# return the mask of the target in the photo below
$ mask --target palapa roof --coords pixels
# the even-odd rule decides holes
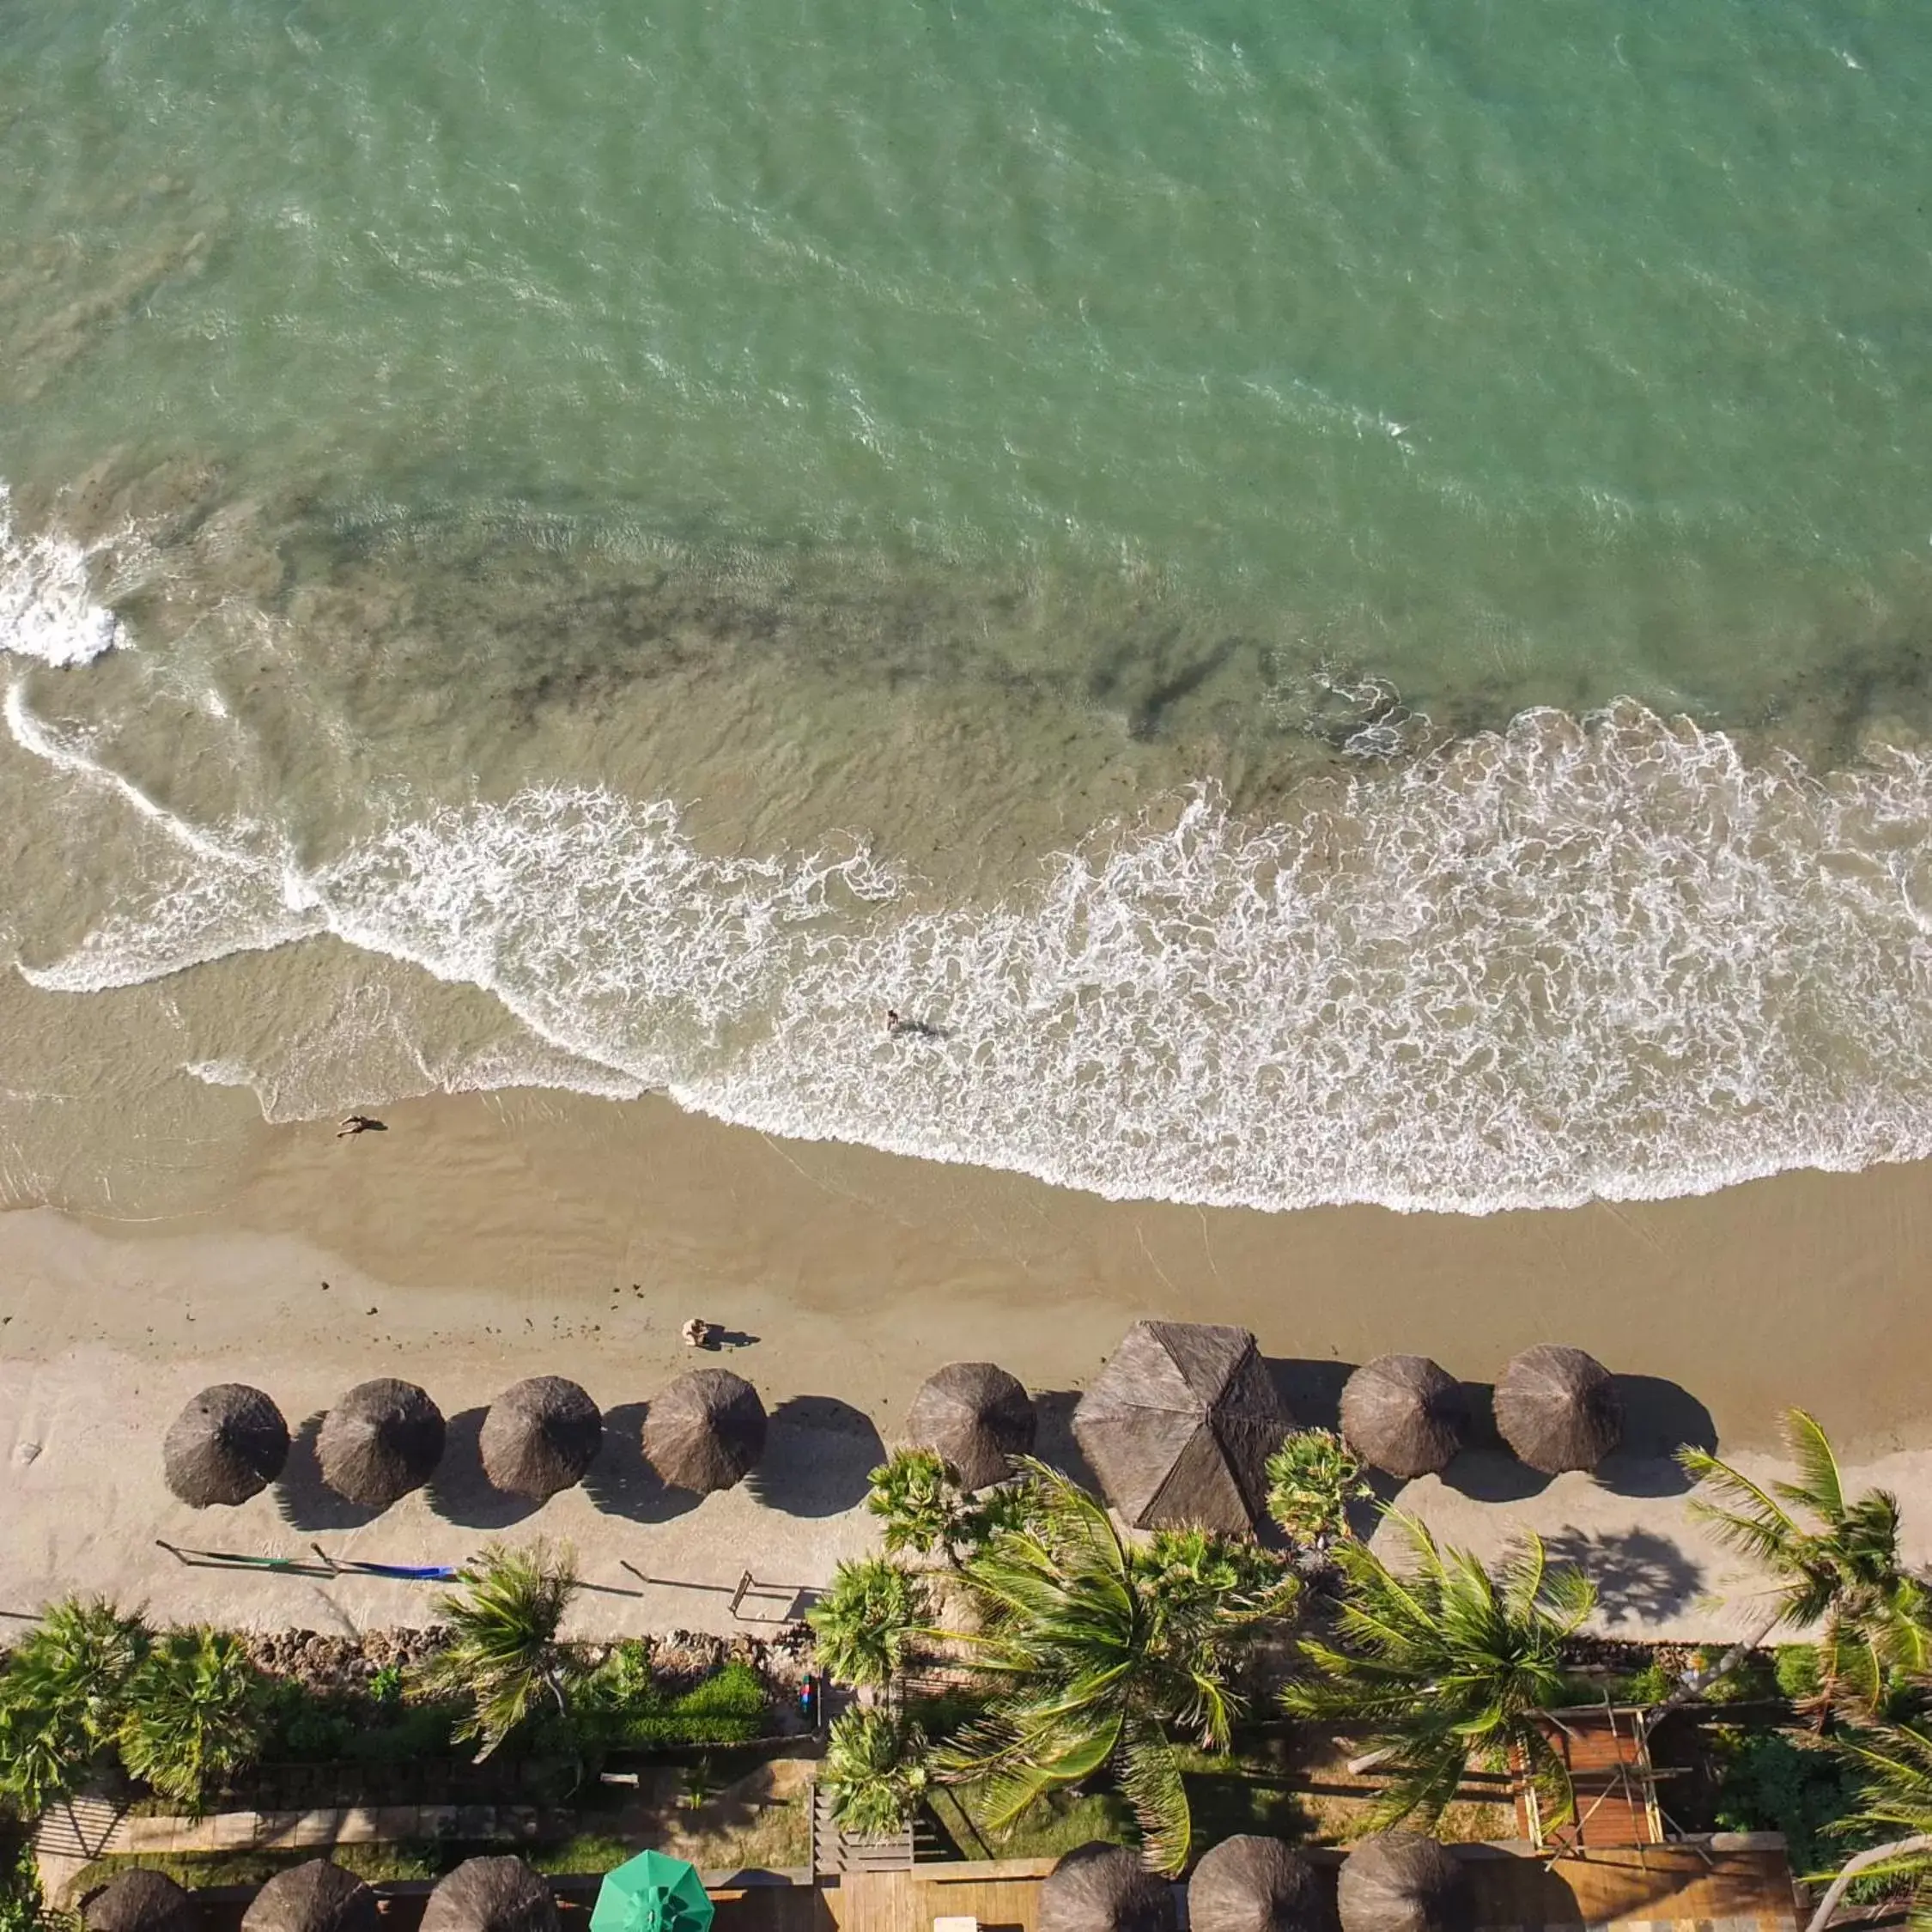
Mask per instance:
[[[1031,1450],[1037,1429],[1035,1406],[1023,1383],[1006,1371],[987,1362],[948,1364],[929,1377],[912,1399],[904,1425],[906,1440],[914,1447],[931,1450],[948,1464],[964,1489],[977,1490],[1005,1479],[1011,1473],[1011,1459]]]
[[[1498,1430],[1521,1461],[1545,1474],[1594,1468],[1622,1440],[1623,1405],[1609,1372],[1589,1355],[1576,1348],[1544,1344],[1526,1350],[1510,1361],[1495,1387],[1494,1410]]]
[[[136,1868],[120,1872],[88,1901],[82,1911],[82,1921],[90,1932],[201,1932],[201,1917],[191,1893],[160,1872]]]
[[[1137,1528],[1190,1524],[1229,1533],[1248,1531],[1264,1515],[1267,1490],[1265,1463],[1291,1426],[1249,1331],[1235,1327],[1142,1321],[1131,1329],[1078,1406],[1072,1421],[1075,1437],[1115,1509]]]
[[[1277,1838],[1241,1834],[1223,1841],[1202,1856],[1189,1882],[1188,1894],[1190,1932],[1334,1932],[1335,1911],[1332,1891],[1305,1858]]]
[[[645,1456],[667,1486],[702,1494],[732,1487],[756,1465],[765,1448],[768,1417],[756,1389],[742,1377],[721,1368],[694,1370],[677,1378],[649,1402],[641,1432]]]
[[[370,1508],[385,1508],[428,1481],[441,1459],[445,1441],[445,1419],[426,1392],[414,1384],[392,1378],[380,1378],[357,1385],[342,1396],[324,1418],[316,1443],[322,1475],[328,1486],[354,1503]]]
[[[1463,1444],[1468,1424],[1468,1402],[1461,1385],[1429,1358],[1394,1353],[1380,1357],[1355,1370],[1346,1385],[1340,1402],[1341,1431],[1362,1461],[1390,1474],[1405,1479],[1442,1471]]]
[[[1134,1852],[1120,1846],[1094,1841],[1063,1855],[1042,1885],[1037,1905],[1037,1932],[1175,1932],[1177,1918],[1171,1888],[1166,1881],[1147,1869]]]
[[[472,1857],[455,1868],[436,1885],[423,1911],[419,1932],[558,1932],[560,1917],[548,1883],[519,1857],[503,1856]]]
[[[162,1451],[165,1479],[175,1497],[196,1508],[239,1504],[257,1494],[282,1473],[289,1449],[288,1425],[273,1400],[263,1392],[240,1383],[220,1383],[204,1389],[191,1400],[167,1431]]]
[[[265,1882],[249,1905],[242,1919],[243,1932],[378,1932],[380,1923],[375,1893],[360,1878],[325,1858],[316,1858],[276,1874]]]
[[[1469,1932],[1473,1923],[1472,1898],[1467,1877],[1456,1856],[1433,1838],[1397,1830],[1363,1840],[1347,1855],[1337,1883],[1337,1903],[1342,1932]]]
[[[598,1406],[578,1384],[559,1376],[544,1376],[521,1380],[502,1393],[489,1407],[479,1433],[479,1452],[485,1473],[496,1490],[542,1501],[581,1480],[601,1447],[603,1426]]]

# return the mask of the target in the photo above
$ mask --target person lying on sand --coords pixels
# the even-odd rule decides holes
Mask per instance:
[[[337,1130],[337,1138],[353,1136],[372,1130],[380,1131],[384,1129],[384,1123],[366,1115],[350,1115],[342,1121]]]

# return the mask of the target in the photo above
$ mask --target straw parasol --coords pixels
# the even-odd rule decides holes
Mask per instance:
[[[484,1471],[495,1489],[542,1501],[580,1482],[602,1446],[602,1419],[597,1407],[580,1385],[560,1376],[543,1376],[521,1380],[502,1393],[489,1407],[479,1433],[479,1450]]]
[[[1404,1479],[1440,1472],[1462,1447],[1468,1423],[1468,1406],[1462,1387],[1431,1359],[1416,1355],[1394,1354],[1380,1357],[1355,1370],[1346,1385],[1340,1402],[1341,1431],[1346,1441],[1364,1462]]]
[[[1576,1348],[1544,1344],[1525,1350],[1509,1363],[1495,1388],[1494,1413],[1498,1431],[1517,1457],[1530,1467],[1547,1474],[1594,1468],[1621,1441],[1624,1408],[1609,1372],[1589,1355]]]
[[[1335,1917],[1332,1893],[1306,1859],[1277,1838],[1241,1834],[1223,1841],[1202,1856],[1189,1882],[1188,1893],[1190,1932],[1333,1932]]]
[[[323,1419],[317,1445],[322,1475],[328,1486],[352,1502],[371,1508],[385,1508],[427,1482],[441,1458],[445,1440],[445,1419],[431,1398],[417,1386],[393,1378],[380,1378],[357,1385],[341,1397]]]
[[[222,1383],[205,1388],[188,1403],[167,1433],[162,1451],[165,1479],[175,1497],[196,1508],[240,1504],[262,1491],[283,1472],[290,1441],[285,1420],[273,1400],[261,1391],[240,1383]]]
[[[88,1932],[201,1932],[201,1917],[191,1895],[172,1880],[158,1872],[138,1868],[124,1871],[112,1880],[85,1905],[82,1917]]]
[[[522,1859],[511,1856],[471,1857],[440,1879],[429,1897],[420,1923],[420,1932],[559,1932],[559,1916],[549,1885]]]
[[[1141,1321],[1132,1328],[1075,1410],[1073,1433],[1112,1504],[1128,1522],[1141,1528],[1188,1524],[1233,1534],[1249,1530],[1266,1511],[1266,1462],[1291,1425],[1249,1330],[1214,1325]]]
[[[711,1368],[692,1370],[677,1379],[649,1403],[641,1432],[645,1456],[668,1487],[704,1493],[733,1487],[757,1461],[765,1447],[767,1419],[762,1401],[750,1383],[727,1370]]]
[[[1034,1445],[1036,1426],[1035,1406],[1024,1387],[1012,1376],[991,1363],[949,1364],[927,1379],[914,1397],[906,1416],[905,1436],[911,1446],[933,1451],[949,1465],[964,1489],[977,1490],[1005,1479],[1011,1473],[1011,1457],[1029,1453]]]
[[[1462,1867],[1453,1853],[1434,1839],[1399,1830],[1362,1840],[1346,1856],[1337,1883],[1337,1901],[1342,1932],[1470,1932],[1473,1917],[1469,1888]]]
[[[1094,1841],[1064,1854],[1041,1886],[1037,1906],[1037,1932],[1175,1932],[1177,1915],[1169,1883],[1146,1869],[1134,1852],[1116,1845]]]
[[[361,1879],[325,1858],[316,1858],[272,1876],[259,1890],[241,1919],[243,1932],[379,1932],[380,1920],[375,1893]]]

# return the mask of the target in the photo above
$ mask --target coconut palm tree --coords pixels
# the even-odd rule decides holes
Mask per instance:
[[[1031,1461],[1021,1466],[1030,1502],[1021,1522],[996,1530],[961,1572],[980,1627],[947,1634],[965,1648],[993,1693],[986,1713],[963,1728],[940,1759],[949,1780],[988,1786],[988,1823],[1002,1829],[1044,1794],[1112,1769],[1141,1823],[1149,1860],[1173,1871],[1187,1862],[1192,1826],[1177,1754],[1182,1741],[1224,1750],[1240,1707],[1231,1678],[1248,1644],[1291,1606],[1297,1586],[1279,1564],[1251,1545],[1194,1529],[1157,1533],[1145,1546],[1127,1546],[1100,1503],[1060,1473]]]
[[[1267,1460],[1268,1511],[1274,1522],[1292,1542],[1319,1552],[1353,1534],[1347,1511],[1350,1503],[1370,1498],[1374,1492],[1362,1477],[1362,1464],[1339,1434],[1321,1428],[1291,1431]]]
[[[827,1589],[806,1612],[806,1621],[814,1631],[817,1666],[837,1682],[862,1690],[884,1690],[899,1674],[931,1615],[927,1591],[920,1579],[884,1558],[841,1561]]]
[[[1834,1747],[1866,1776],[1858,1808],[1830,1827],[1839,1835],[1888,1834],[1885,1841],[1850,1858],[1818,1903],[1807,1932],[1824,1932],[1846,1890],[1860,1876],[1890,1877],[1900,1881],[1911,1898],[1911,1922],[1916,1932],[1932,1929],[1932,1733],[1923,1723],[1880,1725],[1834,1741]]]
[[[923,1802],[930,1782],[926,1736],[918,1726],[900,1722],[881,1710],[852,1710],[840,1716],[830,1728],[818,1782],[830,1795],[833,1814],[845,1830],[860,1836],[882,1836],[899,1830],[913,1818]]]
[[[1902,1682],[1932,1669],[1932,1596],[1924,1580],[1905,1570],[1899,1550],[1899,1505],[1895,1496],[1877,1489],[1848,1500],[1835,1455],[1823,1430],[1808,1413],[1794,1408],[1784,1418],[1785,1444],[1798,1469],[1798,1480],[1760,1485],[1710,1454],[1690,1447],[1680,1451],[1680,1463],[1704,1489],[1689,1506],[1727,1545],[1751,1558],[1771,1575],[1772,1586],[1759,1640],[1780,1626],[1814,1630],[1819,1658],[1820,1716],[1834,1703],[1850,1701],[1871,1712],[1881,1712]]]
[[[169,1631],[159,1636],[129,1681],[125,1711],[118,1735],[124,1767],[161,1795],[198,1812],[210,1787],[244,1769],[258,1757],[267,1732],[263,1680],[237,1636],[204,1628]]]
[[[1378,1830],[1419,1813],[1431,1823],[1454,1798],[1473,1762],[1533,1777],[1556,1818],[1570,1815],[1575,1804],[1568,1777],[1537,1716],[1574,1701],[1583,1690],[1564,1662],[1563,1648],[1595,1605],[1595,1586],[1576,1571],[1547,1568],[1542,1545],[1533,1536],[1511,1552],[1493,1577],[1468,1552],[1441,1549],[1419,1522],[1391,1513],[1408,1544],[1413,1564],[1400,1573],[1360,1541],[1342,1542],[1333,1552],[1346,1588],[1339,1609],[1338,1645],[1306,1638],[1300,1644],[1305,1673],[1284,1692],[1284,1705],[1292,1716],[1366,1725],[1385,1746],[1376,1756],[1394,1775],[1375,1818]]]
[[[139,1616],[125,1614],[106,1600],[71,1597],[52,1607],[12,1651],[0,1676],[0,1791],[22,1815],[31,1817],[67,1791],[88,1759],[115,1737],[120,1727],[130,1680],[149,1651],[150,1634]]]
[[[461,1589],[438,1598],[435,1608],[452,1627],[451,1641],[415,1669],[412,1682],[423,1694],[459,1698],[471,1706],[454,1735],[479,1741],[477,1762],[489,1758],[546,1698],[562,1716],[568,1715],[570,1694],[583,1675],[582,1662],[558,1639],[563,1616],[580,1586],[572,1551],[538,1542],[520,1549],[492,1544],[460,1572]]]

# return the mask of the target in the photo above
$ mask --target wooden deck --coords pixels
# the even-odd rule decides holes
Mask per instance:
[[[1558,1823],[1547,1818],[1536,1792],[1526,1786],[1518,1792],[1516,1805],[1520,1830],[1536,1849],[1569,1853],[1661,1844],[1666,1835],[1641,1710],[1604,1704],[1550,1713],[1543,1728],[1568,1771],[1575,1795],[1575,1816]]]

